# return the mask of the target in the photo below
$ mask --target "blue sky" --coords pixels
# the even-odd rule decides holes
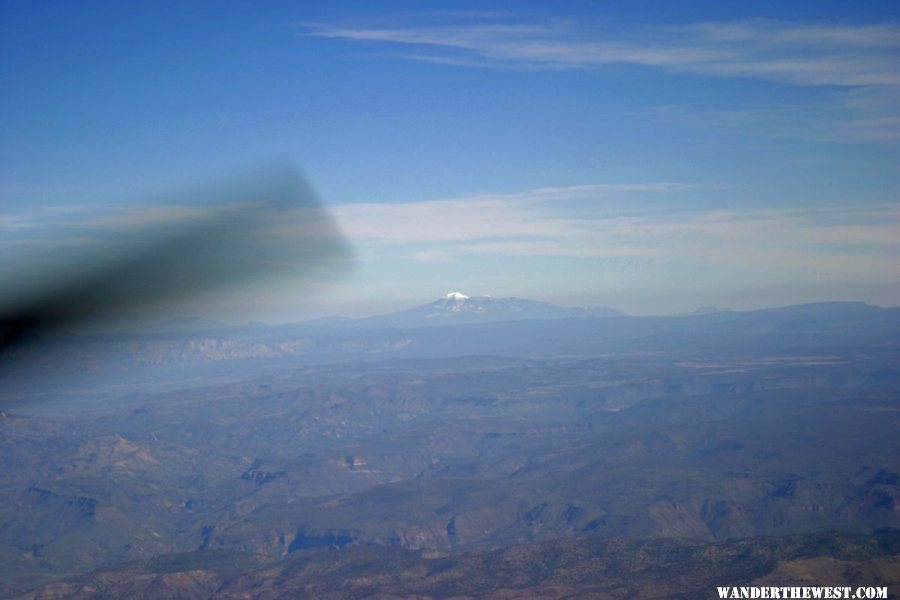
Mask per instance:
[[[670,313],[707,305],[746,308],[841,298],[900,305],[900,152],[900,17],[895,2],[604,2],[431,3],[417,2],[252,3],[248,2],[3,2],[0,11],[0,224],[5,257],[0,272],[7,287],[30,255],[102,241],[109,229],[83,227],[90,214],[147,210],[155,227],[162,212],[178,219],[178,209],[133,203],[160,190],[277,156],[300,166],[356,250],[356,269],[338,282],[281,281],[221,298],[209,311],[233,320],[288,320],[324,314],[365,314],[405,307],[457,289],[473,294],[516,295],[568,304],[609,305],[634,313]]]

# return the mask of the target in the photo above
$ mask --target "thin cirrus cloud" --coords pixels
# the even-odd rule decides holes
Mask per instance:
[[[554,188],[541,188],[517,194],[488,195],[395,204],[347,204],[334,207],[335,220],[348,237],[364,248],[369,260],[402,259],[423,262],[448,262],[490,257],[549,257],[627,259],[631,261],[676,261],[695,265],[750,269],[801,270],[842,274],[850,271],[883,277],[900,275],[900,213],[892,203],[862,208],[833,206],[808,209],[702,210],[649,211],[635,207],[634,195],[657,194],[661,196],[691,189],[687,184],[655,183],[647,184],[599,184]]]
[[[398,248],[413,247],[421,244],[475,242],[508,243],[540,242],[547,248],[546,242],[553,239],[555,244],[573,236],[588,225],[585,221],[593,211],[585,211],[584,205],[594,205],[595,212],[604,210],[596,203],[635,194],[661,194],[690,188],[689,184],[670,182],[649,183],[590,184],[561,187],[543,187],[519,193],[474,195],[465,197],[402,203],[358,203],[333,206],[333,213],[339,225],[349,238],[359,243],[390,245]]]
[[[800,85],[900,85],[900,73],[897,69],[897,51],[900,47],[900,25],[810,26],[760,20],[734,23],[703,23],[689,26],[648,28],[623,34],[603,31],[588,34],[560,21],[531,24],[501,23],[462,23],[455,21],[446,24],[396,27],[323,24],[309,26],[306,33],[315,36],[361,42],[382,42],[444,51],[434,59],[445,62],[449,58],[480,59],[483,64],[495,66],[588,67],[620,63],[687,71],[720,76],[758,77]],[[417,51],[414,58],[427,59],[428,55]]]
[[[765,20],[703,23],[684,26],[634,28],[629,30],[588,29],[558,19],[533,22],[506,22],[496,15],[478,22],[446,17],[444,21],[399,26],[324,24],[307,25],[304,34],[356,43],[376,43],[392,48],[393,55],[413,60],[468,67],[568,69],[595,69],[611,65],[626,65],[708,77],[764,80],[786,85],[824,88],[824,101],[813,105],[789,107],[767,105],[739,109],[740,119],[748,132],[777,132],[777,136],[822,137],[858,141],[895,141],[900,139],[900,68],[900,24],[856,25],[808,25]],[[706,117],[734,123],[734,115],[726,110]],[[786,129],[782,122],[791,122]]]

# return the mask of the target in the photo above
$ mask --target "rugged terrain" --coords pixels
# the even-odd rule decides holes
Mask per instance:
[[[30,597],[161,597],[276,597],[280,595],[463,597],[559,597],[577,591],[597,597],[704,597],[713,585],[837,573],[865,585],[896,580],[896,540],[900,491],[899,317],[896,310],[852,304],[815,305],[749,313],[713,313],[681,317],[567,316],[453,321],[454,298],[444,325],[391,325],[375,321],[135,334],[66,340],[33,364],[13,356],[0,417],[0,594],[10,596],[41,587]],[[290,352],[248,355],[232,348],[292,348]]]
[[[354,598],[482,598],[501,599],[548,598],[641,599],[717,598],[717,585],[778,585],[882,586],[893,589],[900,584],[900,548],[896,534],[870,537],[816,535],[750,539],[714,545],[677,541],[629,541],[596,539],[519,544],[489,552],[436,556],[399,549],[365,548],[295,557],[275,563],[252,555],[217,552],[199,552],[168,556],[96,572],[76,580],[51,584],[22,596],[21,600],[97,598],[282,598],[286,597],[335,599]]]

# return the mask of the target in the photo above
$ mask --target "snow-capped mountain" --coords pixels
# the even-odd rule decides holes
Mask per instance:
[[[449,293],[438,300],[418,307],[366,320],[375,323],[396,326],[419,326],[515,320],[621,316],[622,312],[609,308],[569,308],[543,302],[512,297],[496,298],[487,295],[481,296],[469,296],[458,291]]]

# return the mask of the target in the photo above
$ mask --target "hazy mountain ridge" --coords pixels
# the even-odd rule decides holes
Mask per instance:
[[[549,303],[512,297],[496,298],[489,296],[470,297],[458,292],[453,292],[431,303],[386,315],[361,319],[357,324],[361,326],[409,327],[451,325],[456,324],[539,319],[552,319],[620,316],[625,314],[612,308],[585,308],[563,307]]]
[[[615,352],[677,351],[718,353],[759,352],[826,354],[859,344],[895,347],[900,343],[900,308],[882,308],[855,302],[818,303],[744,312],[723,311],[691,315],[651,317],[635,316],[596,316],[591,310],[566,308],[515,299],[490,299],[480,302],[447,298],[408,311],[363,319],[328,319],[278,326],[257,324],[208,330],[160,332],[62,338],[30,354],[27,347],[2,361],[13,380],[19,363],[27,362],[27,372],[110,370],[183,365],[187,367],[233,361],[299,361],[304,364],[416,357],[450,357],[472,355],[529,356],[592,356]]]
[[[819,302],[743,311],[724,310],[706,307],[689,314],[669,315],[634,316],[609,307],[565,307],[545,302],[512,297],[494,298],[490,296],[471,297],[455,292],[427,304],[387,314],[361,318],[331,317],[278,325],[258,323],[230,326],[218,322],[188,317],[179,317],[133,333],[137,335],[159,335],[163,337],[205,332],[223,334],[236,337],[271,337],[286,333],[319,333],[329,331],[383,329],[414,329],[422,327],[464,325],[514,321],[577,319],[624,317],[635,321],[648,320],[659,322],[691,322],[696,319],[709,323],[757,320],[868,319],[900,311],[897,307],[879,307],[861,302],[845,301]]]

